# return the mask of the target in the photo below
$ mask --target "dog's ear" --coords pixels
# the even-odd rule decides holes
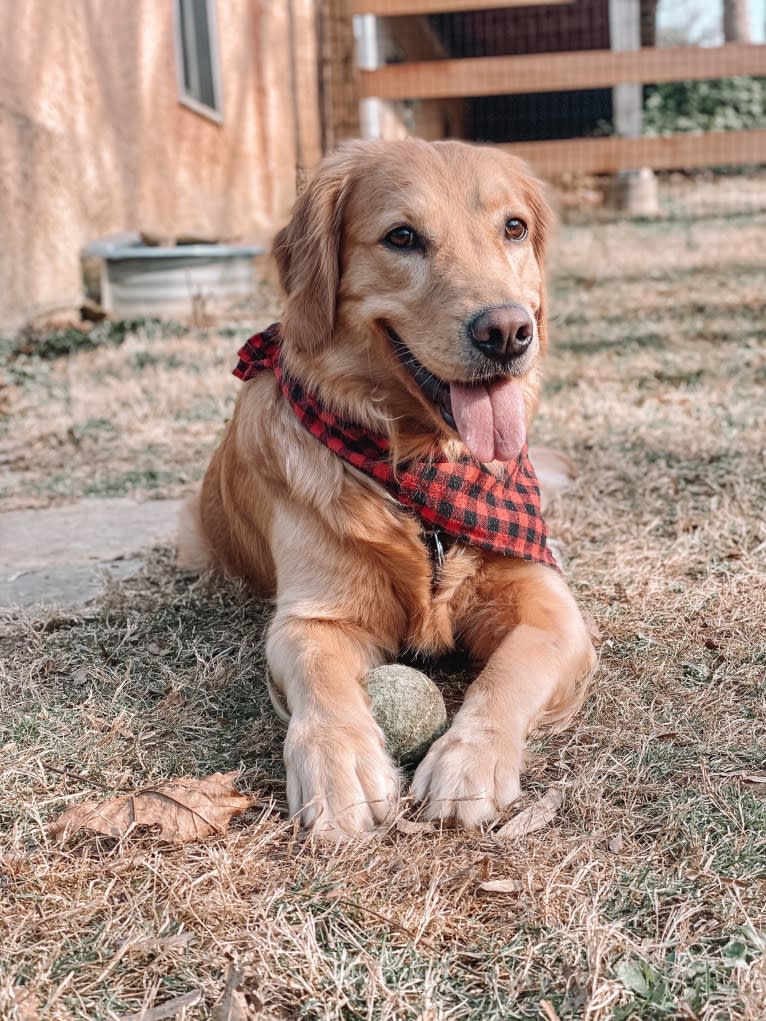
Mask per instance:
[[[276,235],[272,249],[279,273],[280,281],[287,297],[286,310],[283,320],[283,332],[292,344],[307,352],[316,352],[331,338],[335,317],[337,293],[341,275],[343,214],[352,176],[354,157],[352,149],[346,148],[323,160],[305,189],[297,199],[289,223]]]
[[[531,241],[541,276],[540,307],[536,316],[539,336],[542,350],[546,349],[548,339],[546,297],[546,250],[548,241],[554,225],[554,215],[546,199],[542,184],[526,171],[523,175],[523,185],[525,200],[532,213],[533,220]]]
[[[514,186],[520,190],[527,206],[532,214],[531,241],[541,277],[540,306],[536,316],[541,349],[546,350],[548,340],[546,296],[546,247],[555,222],[554,215],[546,199],[543,184],[533,176],[528,166],[520,159],[509,154],[504,154],[507,168],[511,175]]]

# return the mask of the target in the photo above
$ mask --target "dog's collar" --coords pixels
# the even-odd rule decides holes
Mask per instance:
[[[273,371],[299,422],[336,455],[382,485],[405,508],[419,517],[425,533],[435,533],[439,544],[428,545],[435,571],[440,558],[443,562],[444,536],[462,543],[507,556],[557,566],[547,544],[547,530],[541,513],[539,487],[525,445],[515,462],[509,462],[498,476],[467,454],[451,461],[438,449],[432,455],[393,466],[388,438],[372,433],[360,425],[344,421],[323,406],[318,398],[285,372],[282,364],[280,323],[250,338],[239,351],[239,361],[233,375],[245,382],[264,371]]]

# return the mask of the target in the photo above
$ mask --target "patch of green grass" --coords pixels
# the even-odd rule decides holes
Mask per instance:
[[[172,485],[185,484],[194,479],[184,467],[175,472],[156,468],[130,469],[115,474],[100,473],[84,485],[79,484],[77,478],[73,479],[69,473],[59,472],[41,480],[35,490],[41,495],[72,501],[85,497],[109,497],[132,496],[155,493]]]
[[[0,339],[0,364],[23,357],[40,359],[46,361],[58,359],[82,351],[91,351],[103,346],[121,346],[129,335],[140,334],[150,340],[180,336],[187,332],[187,327],[177,322],[152,318],[141,318],[129,320],[106,320],[91,326],[80,328],[73,326],[60,329],[48,329],[31,326],[24,329],[16,337]]]
[[[142,350],[136,352],[130,356],[127,363],[129,368],[139,373],[145,369],[159,367],[169,370],[183,368],[192,371],[199,371],[197,366],[182,359],[172,353],[164,355],[154,351]]]
[[[234,407],[234,397],[224,403],[218,400],[201,400],[177,414],[178,421],[214,423],[220,427],[226,417],[230,417]]]

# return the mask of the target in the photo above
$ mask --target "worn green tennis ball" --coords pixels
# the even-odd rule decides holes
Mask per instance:
[[[407,666],[393,664],[376,668],[366,675],[364,682],[370,700],[373,717],[384,732],[387,750],[394,760],[402,764],[417,763],[425,754],[432,742],[446,730],[447,722],[446,706],[438,687],[423,673]]]

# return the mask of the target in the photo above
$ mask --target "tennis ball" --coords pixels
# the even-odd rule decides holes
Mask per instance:
[[[369,672],[363,682],[370,699],[372,714],[385,736],[387,750],[394,760],[401,764],[414,764],[422,759],[432,742],[447,729],[446,705],[438,688],[424,673],[406,666],[393,664],[379,667]]]

